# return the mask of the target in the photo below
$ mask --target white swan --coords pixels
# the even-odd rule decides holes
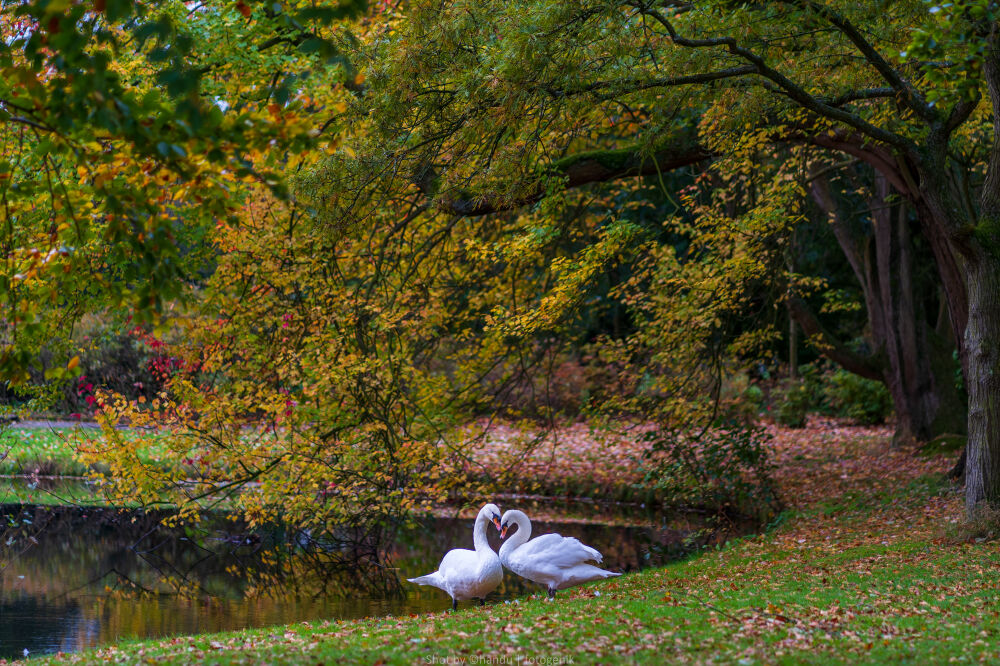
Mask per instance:
[[[478,513],[473,530],[474,550],[462,549],[454,549],[446,553],[439,565],[438,570],[430,574],[410,579],[409,582],[437,587],[448,593],[452,598],[452,609],[457,610],[457,601],[475,598],[479,598],[481,606],[485,604],[485,597],[502,582],[503,570],[496,552],[489,546],[486,533],[486,524],[491,521],[500,530],[500,510],[495,504],[487,504]]]
[[[499,558],[503,566],[522,577],[547,587],[549,598],[554,598],[556,591],[595,580],[622,575],[604,570],[587,563],[589,561],[602,562],[601,552],[581,543],[578,539],[553,533],[540,536],[530,541],[531,523],[526,514],[518,510],[508,510],[501,519],[501,539],[505,538],[511,523],[518,525],[517,532],[500,547]]]

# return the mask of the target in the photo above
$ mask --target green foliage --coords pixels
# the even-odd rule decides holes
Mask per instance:
[[[805,381],[795,381],[787,380],[772,393],[776,405],[774,417],[777,422],[783,425],[794,428],[805,428],[808,413],[815,405],[813,395]]]
[[[833,413],[863,425],[882,424],[892,412],[893,406],[891,396],[883,383],[864,378],[842,369],[837,369],[825,377],[826,401]]]
[[[932,85],[927,96],[930,101],[954,103],[959,100],[976,100],[981,94],[980,89],[984,57],[989,46],[988,39],[994,23],[1000,12],[996,3],[990,0],[955,0],[951,2],[940,2],[925,0],[928,14],[923,24],[913,31],[908,48],[900,56],[922,61],[921,67],[925,81]]]
[[[772,519],[781,506],[771,475],[772,466],[767,449],[771,437],[763,428],[736,421],[721,424],[698,432],[663,429],[652,431],[645,438],[650,445],[646,463],[646,482],[663,492],[667,502],[679,505],[704,507],[724,514],[750,516],[762,522]]]
[[[307,83],[328,88],[347,74],[334,56],[335,18],[361,9],[354,0],[319,14],[309,3],[260,3],[254,12],[244,3],[209,8],[173,0],[145,3],[123,0],[90,3],[38,0],[3,4],[0,13],[0,203],[6,223],[0,229],[0,239],[6,259],[0,272],[0,304],[4,309],[0,355],[0,379],[17,384],[29,381],[40,349],[45,346],[66,366],[69,353],[50,344],[54,338],[65,338],[80,314],[110,308],[131,311],[137,321],[154,321],[196,281],[210,261],[206,239],[220,220],[236,220],[242,203],[241,182],[259,182],[278,196],[288,196],[283,173],[294,154],[315,145],[318,133],[305,112],[313,100],[289,93]],[[63,382],[74,377],[70,367],[51,367],[47,378]],[[298,46],[315,45],[307,54]]]
[[[387,521],[456,490],[448,472],[474,464],[463,447],[441,435],[471,415],[491,411],[522,386],[538,416],[550,415],[554,404],[534,397],[566,351],[581,341],[621,379],[608,411],[638,413],[674,428],[711,421],[720,403],[721,377],[731,360],[759,357],[777,337],[770,320],[781,295],[821,286],[823,279],[792,274],[786,263],[791,233],[803,218],[804,178],[817,148],[802,141],[844,131],[896,147],[924,131],[917,114],[898,112],[904,96],[883,93],[885,68],[907,67],[894,53],[927,18],[923,3],[835,3],[836,15],[824,4],[742,5],[713,0],[680,12],[642,3],[529,0],[387,5],[347,27],[360,4],[241,2],[210,7],[169,0],[148,4],[114,0],[88,5],[41,0],[3,7],[11,26],[0,43],[4,152],[19,156],[0,165],[0,194],[8,219],[0,297],[7,313],[0,376],[25,383],[40,348],[87,311],[132,307],[138,320],[156,321],[185,296],[196,303],[170,313],[183,334],[169,352],[180,361],[164,395],[143,403],[122,392],[100,398],[109,440],[116,420],[169,425],[179,436],[164,467],[144,470],[131,443],[119,442],[89,455],[109,462],[109,483],[125,501],[174,502],[191,511],[230,492],[253,521],[280,515],[322,529],[359,516]],[[873,49],[890,54],[883,67],[853,53],[845,20],[864,27]],[[693,467],[713,484],[725,482],[724,446],[717,444]],[[590,313],[624,310],[621,331],[579,334]],[[662,153],[690,170],[682,187],[658,172]],[[49,379],[66,381],[81,369],[76,355],[50,369]],[[658,187],[673,207],[649,205],[651,181]],[[583,186],[611,176],[620,180],[604,188]],[[912,85],[951,86],[928,77]],[[679,33],[705,47],[687,48]]]
[[[799,366],[800,378],[796,380],[785,379],[772,393],[775,420],[780,424],[795,428],[805,427],[807,413],[816,412],[848,419],[857,424],[872,425],[883,423],[891,415],[893,407],[891,396],[883,383],[864,378],[840,368],[834,368],[826,362]]]
[[[764,407],[766,396],[760,385],[750,382],[747,373],[738,373],[724,377],[720,391],[719,410],[724,417],[748,423],[752,423],[756,421]]]

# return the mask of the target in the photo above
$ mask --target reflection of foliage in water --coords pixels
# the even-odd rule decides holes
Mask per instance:
[[[27,550],[39,542],[33,533],[39,529],[27,515],[23,507],[13,506],[7,511],[5,505],[0,504],[0,532],[0,576],[7,568],[11,562]]]
[[[166,525],[167,512],[123,511],[105,508],[84,509],[10,504],[0,507],[3,522],[2,535],[6,553],[40,559],[53,551],[76,552],[79,542],[71,537],[84,531],[95,536],[103,547],[76,553],[81,559],[71,558],[90,572],[88,580],[79,582],[84,588],[100,584],[117,597],[136,597],[168,594],[196,598],[213,597],[232,599],[248,597],[297,595],[346,597],[356,594],[387,596],[399,593],[399,582],[384,560],[383,534],[348,530],[317,536],[273,524],[249,530],[244,522],[220,515],[201,515],[196,521],[178,525]],[[36,546],[43,552],[36,554],[28,550]]]

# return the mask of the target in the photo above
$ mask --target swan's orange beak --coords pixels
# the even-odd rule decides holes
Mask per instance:
[[[495,527],[499,530],[501,529],[500,523],[500,519],[499,518],[494,516],[491,520]]]
[[[500,530],[500,536],[501,540],[505,538],[508,528],[507,526],[503,526]]]

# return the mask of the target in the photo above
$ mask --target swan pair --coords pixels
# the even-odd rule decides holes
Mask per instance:
[[[530,541],[531,523],[526,514],[518,510],[509,510],[501,516],[499,508],[494,504],[487,504],[478,513],[473,530],[474,550],[456,549],[449,551],[442,560],[437,571],[427,575],[407,580],[414,583],[439,587],[452,597],[452,610],[457,609],[458,600],[479,599],[481,605],[485,605],[485,597],[498,586],[502,580],[504,567],[529,580],[546,586],[550,599],[554,598],[556,591],[591,581],[621,575],[592,566],[589,561],[602,562],[601,553],[576,539],[555,534],[547,534]],[[487,522],[492,522],[504,540],[512,524],[517,526],[516,533],[502,545],[498,556],[488,544],[486,529]]]

